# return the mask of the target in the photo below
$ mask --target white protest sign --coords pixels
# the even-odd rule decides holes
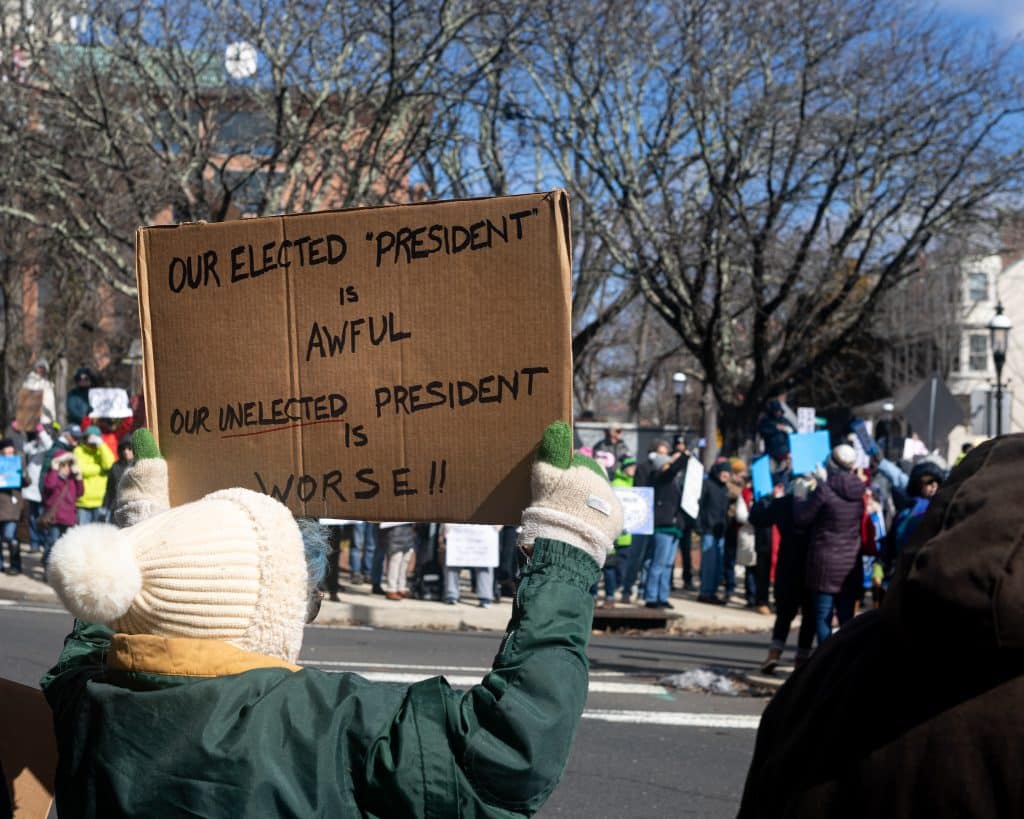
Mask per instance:
[[[134,414],[130,406],[127,391],[120,388],[93,388],[89,390],[90,418],[122,419],[130,417]]]
[[[909,437],[904,440],[903,457],[903,461],[913,462],[915,458],[927,456],[928,450],[925,444],[915,435],[913,437]]]
[[[816,415],[815,408],[811,407],[799,407],[797,410],[797,433],[814,433],[816,425],[815,419]]]
[[[704,468],[700,461],[690,455],[687,465],[684,480],[681,502],[680,506],[684,513],[693,518],[698,517],[704,476]]]
[[[623,512],[623,531],[632,534],[653,534],[654,530],[653,514],[654,502],[654,487],[639,487],[617,486],[612,488],[619,499]]]
[[[444,563],[450,567],[496,567],[499,562],[499,531],[494,526],[467,524],[447,524],[444,528],[446,554]]]

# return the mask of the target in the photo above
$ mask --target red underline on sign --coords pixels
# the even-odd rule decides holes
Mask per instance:
[[[328,419],[323,420],[287,425],[277,426],[270,429],[244,433],[239,433],[228,435],[222,435],[221,438],[225,439],[256,436],[280,431],[328,423],[341,423],[346,419]]]

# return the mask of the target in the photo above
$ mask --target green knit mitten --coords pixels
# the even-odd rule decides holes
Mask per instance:
[[[167,463],[163,458],[150,431],[144,427],[133,432],[132,446],[135,457],[133,464],[126,471],[118,484],[117,499],[113,514],[114,524],[121,528],[134,525],[169,508]]]
[[[531,482],[531,504],[523,513],[519,545],[529,551],[536,538],[548,538],[565,542],[587,553],[602,567],[613,540],[622,533],[623,517],[621,506],[608,481],[604,470],[592,459],[572,452],[572,433],[568,423],[558,421],[546,428],[532,471]]]

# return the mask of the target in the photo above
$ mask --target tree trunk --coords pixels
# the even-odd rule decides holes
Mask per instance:
[[[723,450],[728,453],[739,453],[747,441],[753,439],[755,435],[758,410],[761,402],[745,402],[738,406],[728,405],[722,408],[721,417],[721,429],[723,440]]]
[[[718,454],[717,436],[718,432],[717,404],[711,385],[705,384],[704,389],[703,404],[704,426],[703,434],[706,444],[703,453],[703,462],[705,470],[709,470],[717,458]]]

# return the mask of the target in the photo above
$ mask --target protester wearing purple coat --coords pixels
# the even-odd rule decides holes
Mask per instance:
[[[806,574],[807,597],[802,616],[814,618],[819,646],[830,635],[833,611],[836,610],[841,626],[853,616],[853,597],[840,593],[848,576],[857,564],[860,547],[861,522],[864,512],[865,483],[854,473],[855,451],[848,444],[834,448],[827,464],[827,478],[819,481],[814,491],[803,501],[795,504],[794,514],[796,525],[807,528],[810,538]]]
[[[48,565],[50,550],[59,537],[77,522],[76,501],[84,492],[82,475],[74,455],[70,452],[62,452],[53,458],[50,468],[44,476],[42,490],[43,516],[52,522],[45,536],[43,559],[44,574]]]

